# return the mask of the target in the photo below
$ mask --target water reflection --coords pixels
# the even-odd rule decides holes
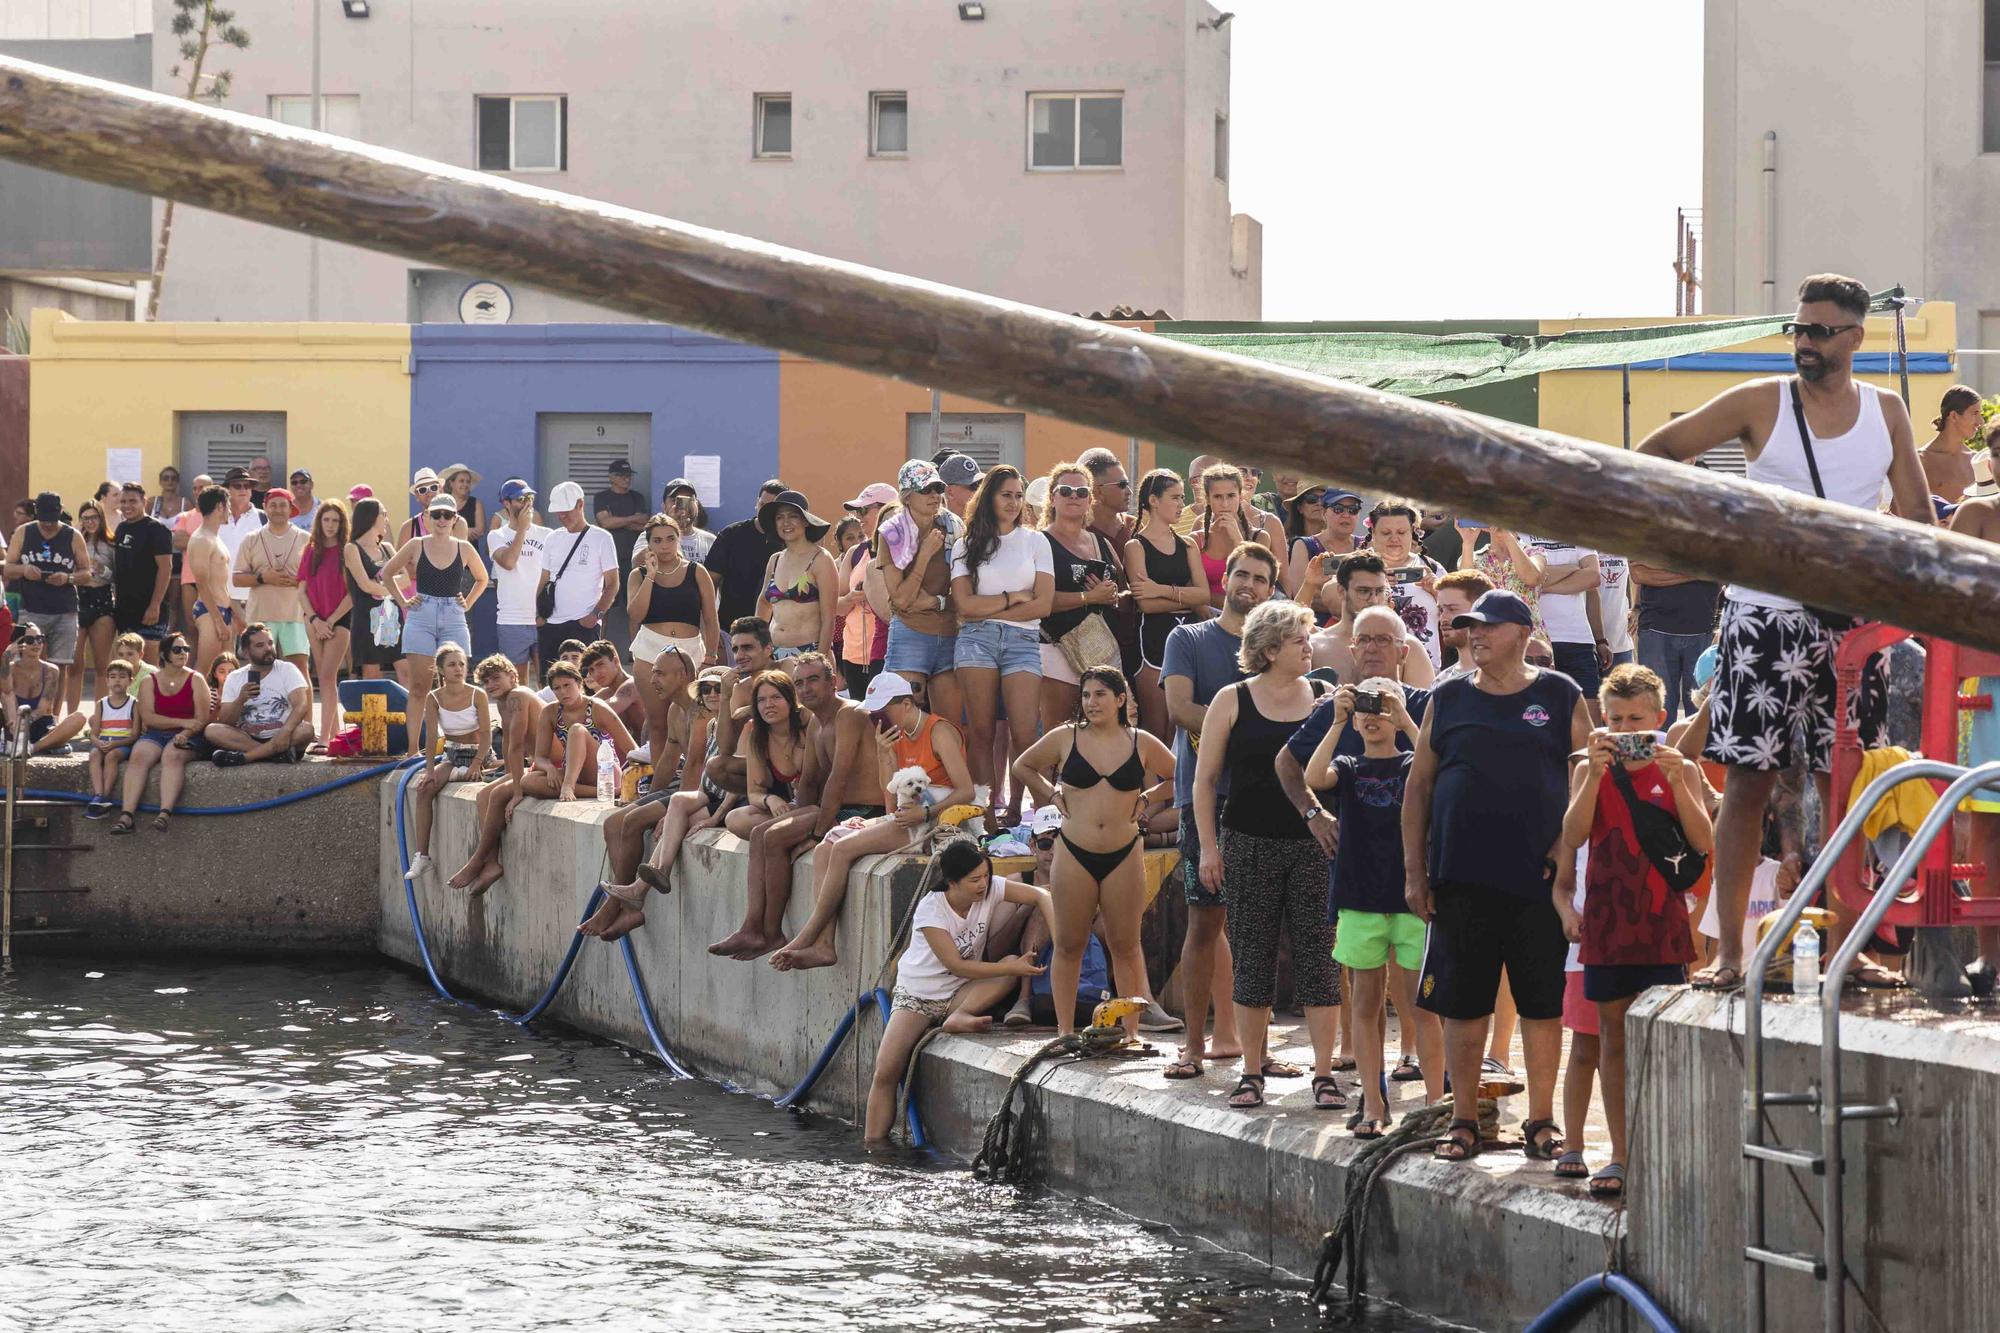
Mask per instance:
[[[962,1171],[916,1155],[867,1157],[850,1126],[658,1075],[653,1065],[615,1047],[524,1030],[437,1002],[412,978],[377,967],[146,966],[20,963],[0,989],[0,1330],[90,1326],[127,1330],[392,1328],[453,1329],[1320,1329],[1297,1287],[1272,1283],[1248,1263],[1167,1238],[1094,1206],[978,1186]],[[1372,1330],[1432,1327],[1386,1316]]]

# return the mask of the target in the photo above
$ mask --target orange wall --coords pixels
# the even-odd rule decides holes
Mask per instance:
[[[781,478],[804,493],[822,516],[838,518],[840,504],[874,481],[892,482],[907,453],[907,413],[928,413],[931,399],[927,389],[814,361],[781,356],[779,383],[779,457]],[[1030,479],[1094,446],[1108,447],[1123,460],[1127,454],[1128,438],[1032,414],[1026,419],[1025,444]],[[1001,412],[1010,410],[946,393],[942,399],[942,412]],[[1140,442],[1139,472],[1152,466],[1153,445]]]

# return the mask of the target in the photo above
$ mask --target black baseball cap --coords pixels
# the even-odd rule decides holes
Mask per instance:
[[[684,494],[697,497],[698,493],[695,486],[685,478],[676,477],[667,483],[662,492],[663,498],[678,494]]]
[[[607,475],[621,475],[630,476],[634,474],[634,468],[628,460],[621,459],[610,464],[607,469]]]
[[[222,484],[226,487],[235,485],[240,483],[249,484],[253,483],[253,477],[244,467],[231,467],[225,475]]]
[[[301,468],[294,468],[289,475],[290,480],[297,481],[302,479],[309,484],[313,483],[313,477],[309,470]]]
[[[1496,589],[1480,596],[1467,613],[1454,617],[1451,628],[1464,629],[1476,624],[1490,625],[1513,624],[1532,630],[1534,626],[1534,615],[1524,600],[1512,592]]]
[[[63,512],[63,501],[59,493],[52,491],[44,491],[37,494],[34,500],[34,507],[36,518],[41,521],[52,522],[60,519]]]

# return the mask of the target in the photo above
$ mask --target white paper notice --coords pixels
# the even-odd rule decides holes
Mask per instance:
[[[710,507],[721,507],[720,484],[721,457],[717,455],[684,455],[681,475],[696,488],[697,497],[703,505]]]
[[[106,479],[119,483],[142,482],[143,450],[138,448],[106,448]]]

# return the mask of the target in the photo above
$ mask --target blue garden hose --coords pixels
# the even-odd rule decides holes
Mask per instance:
[[[819,1055],[800,1082],[787,1092],[774,1099],[774,1104],[783,1107],[801,1104],[837,1054],[856,1025],[862,1005],[873,1001],[882,1019],[885,1030],[892,1011],[891,998],[886,990],[878,987],[860,997],[845,1013]],[[929,1145],[913,1098],[907,1105],[907,1119],[912,1146],[923,1149]]]
[[[211,816],[253,813],[280,807],[343,788],[390,771],[402,765],[420,762],[411,758],[391,761],[347,774],[323,784],[240,805],[205,807],[177,807],[171,815]],[[56,800],[77,804],[89,804],[96,798],[84,793],[47,789],[25,788],[22,792],[30,798]],[[149,812],[158,812],[158,804],[143,804],[139,809]]]
[[[1606,1272],[1594,1275],[1579,1282],[1527,1326],[1526,1333],[1556,1333],[1571,1326],[1576,1318],[1607,1295],[1619,1296],[1654,1333],[1678,1333],[1677,1327],[1655,1301],[1633,1280],[1621,1273]]]

